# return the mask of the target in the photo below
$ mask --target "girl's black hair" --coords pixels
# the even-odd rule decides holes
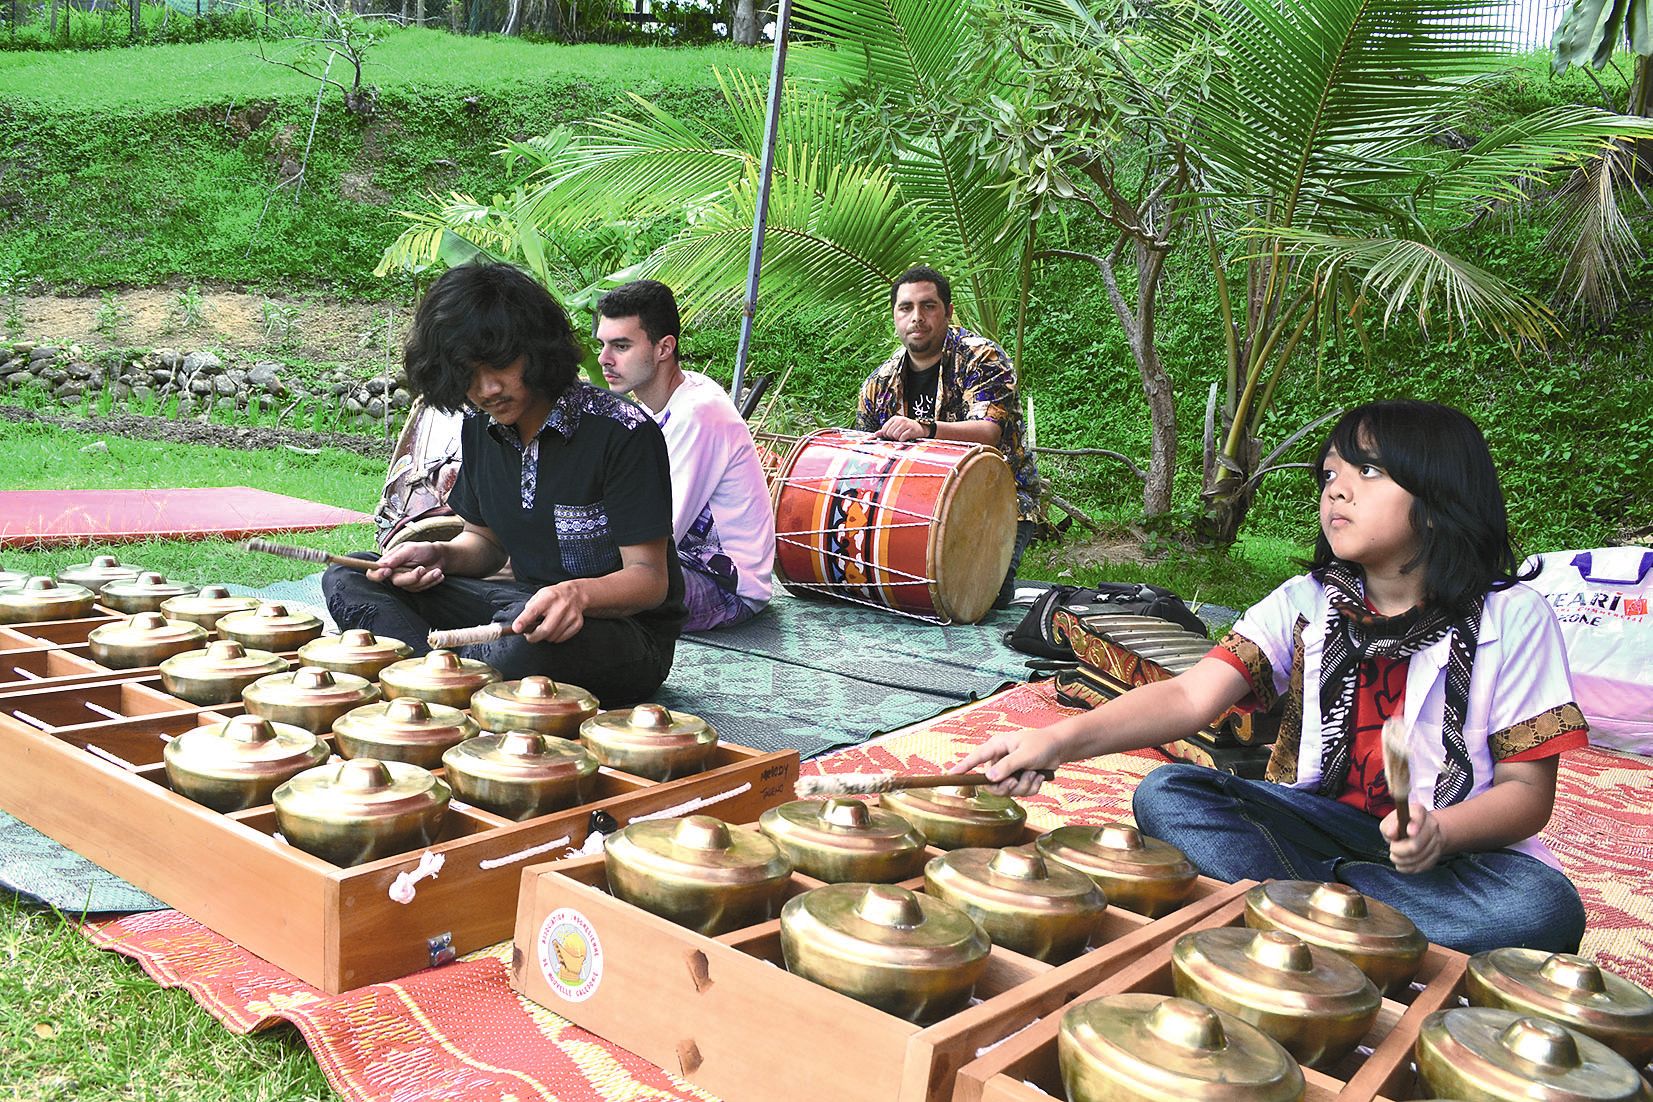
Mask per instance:
[[[1504,498],[1485,438],[1472,420],[1459,409],[1436,403],[1413,400],[1390,400],[1363,404],[1343,414],[1321,448],[1314,467],[1317,487],[1323,478],[1324,461],[1332,448],[1351,465],[1372,464],[1383,468],[1394,481],[1414,496],[1410,518],[1420,549],[1405,569],[1424,568],[1425,601],[1458,614],[1488,591],[1505,588],[1517,581],[1518,559],[1511,542]],[[1318,536],[1311,566],[1317,570],[1336,560],[1323,532]]]
[[[566,312],[549,292],[522,270],[505,263],[473,263],[450,269],[434,282],[420,305],[403,355],[410,390],[435,408],[449,412],[464,409],[475,369],[480,365],[500,370],[525,357],[524,383],[533,391],[554,401],[576,380],[583,352]]]

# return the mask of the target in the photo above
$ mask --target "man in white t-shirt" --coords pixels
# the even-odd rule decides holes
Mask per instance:
[[[742,622],[765,608],[771,596],[775,532],[767,484],[748,428],[723,388],[704,374],[681,369],[678,352],[680,321],[673,291],[655,280],[638,280],[615,289],[599,299],[596,336],[600,344],[599,364],[612,391],[629,393],[652,414],[664,433],[670,461],[673,503],[673,534],[685,581],[688,617],[683,630],[696,631]]]

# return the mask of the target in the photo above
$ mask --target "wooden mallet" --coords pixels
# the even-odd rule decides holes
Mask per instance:
[[[483,644],[496,641],[508,634],[515,634],[510,624],[500,623],[491,623],[472,627],[452,629],[433,630],[427,634],[427,645],[433,649],[453,649],[464,646]]]
[[[831,775],[801,776],[795,785],[795,794],[801,798],[847,795],[877,794],[902,789],[928,788],[958,786],[985,786],[994,783],[983,773],[943,774],[872,774],[847,773]],[[1045,781],[1055,778],[1055,770],[1040,770],[1036,773]]]
[[[1398,713],[1384,720],[1381,733],[1381,745],[1384,768],[1389,789],[1396,806],[1397,838],[1407,838],[1409,823],[1409,800],[1411,784],[1408,751],[1409,732],[1403,719]]]
[[[265,553],[293,560],[324,565],[334,565],[365,573],[383,566],[379,561],[332,553],[313,548],[278,543],[260,538],[252,538],[245,543],[246,550]],[[390,568],[395,572],[402,572],[414,568],[405,566]]]

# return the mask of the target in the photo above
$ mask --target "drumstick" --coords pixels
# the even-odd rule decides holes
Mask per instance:
[[[1407,837],[1409,821],[1410,770],[1407,749],[1408,735],[1407,726],[1399,713],[1387,717],[1383,724],[1381,734],[1381,745],[1384,769],[1389,789],[1396,806],[1397,837],[1403,839]]]
[[[934,774],[845,774],[803,776],[795,783],[795,793],[801,798],[841,795],[874,794],[904,789],[962,786],[984,786],[994,783],[984,773]],[[1037,774],[1044,780],[1054,779],[1055,770],[1037,770]]]
[[[356,571],[365,572],[381,567],[381,563],[376,560],[341,555],[303,546],[281,544],[255,537],[245,544],[246,550],[266,553],[294,560],[327,565],[335,565]],[[414,568],[409,566],[392,567],[392,572],[400,572]]]
[[[495,642],[506,635],[515,633],[510,624],[498,623],[491,623],[473,627],[430,631],[427,636],[427,645],[433,649],[453,649],[458,647]]]

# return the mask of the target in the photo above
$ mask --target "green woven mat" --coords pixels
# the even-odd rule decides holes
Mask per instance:
[[[66,913],[134,912],[165,909],[167,905],[110,873],[10,815],[0,811],[0,886]]]
[[[659,695],[661,703],[708,718],[727,740],[769,751],[791,747],[807,758],[919,721],[1026,678],[1025,656],[1003,645],[1002,634],[1020,620],[1022,610],[991,613],[981,625],[940,626],[848,603],[800,598],[781,593],[764,613],[739,626],[684,636],[678,643],[671,676]]]

